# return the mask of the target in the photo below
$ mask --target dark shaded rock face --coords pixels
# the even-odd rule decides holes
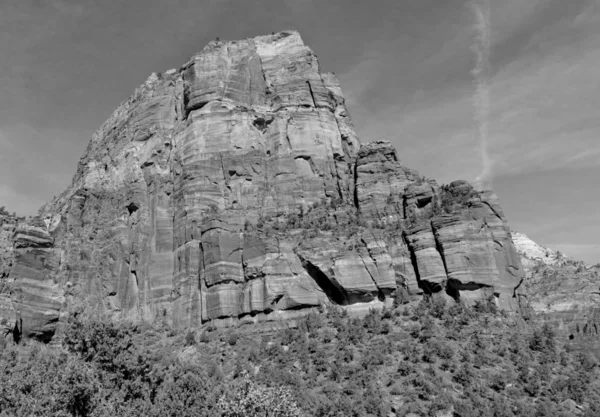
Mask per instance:
[[[317,59],[295,31],[240,41],[211,43],[179,69],[153,75],[121,105],[92,138],[68,190],[42,208],[36,224],[9,225],[2,237],[9,242],[11,263],[0,294],[2,320],[10,324],[21,317],[26,335],[48,339],[64,311],[79,303],[111,313],[116,317],[151,321],[164,320],[176,328],[195,327],[207,322],[220,325],[277,321],[302,316],[315,309],[336,303],[356,311],[390,304],[400,289],[404,293],[438,293],[469,300],[493,295],[501,308],[518,311],[517,290],[523,275],[503,213],[491,192],[476,192],[468,183],[459,181],[443,188],[401,165],[396,150],[387,142],[360,144],[350,120],[338,82],[333,74],[321,73]]]

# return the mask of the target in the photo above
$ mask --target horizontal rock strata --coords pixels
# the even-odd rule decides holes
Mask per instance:
[[[398,293],[440,293],[467,300],[494,295],[499,306],[513,312],[519,309],[515,291],[523,277],[508,226],[493,194],[474,191],[467,182],[456,182],[444,188],[400,164],[397,151],[387,142],[360,144],[349,117],[339,83],[333,74],[322,73],[314,53],[304,44],[297,32],[290,31],[240,41],[211,43],[179,69],[153,75],[120,106],[91,139],[69,189],[41,209],[37,224],[21,223],[10,228],[14,258],[10,271],[10,315],[22,318],[26,334],[46,339],[63,313],[79,303],[122,319],[165,321],[176,328],[196,327],[206,323],[224,325],[293,319],[313,310],[336,304],[358,309],[391,303]]]
[[[577,261],[554,250],[538,245],[523,234],[516,232],[515,246],[524,266],[525,278],[519,294],[524,300],[523,305],[527,305],[526,318],[533,321],[546,323],[553,327],[561,336],[571,339],[576,344],[585,339],[588,346],[600,347],[600,265],[587,265],[581,261]],[[594,341],[590,346],[589,341]]]

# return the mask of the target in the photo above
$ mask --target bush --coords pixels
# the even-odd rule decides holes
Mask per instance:
[[[455,414],[464,416],[546,415],[549,409],[561,417],[562,402],[569,399],[582,406],[582,416],[598,416],[596,403],[600,403],[600,374],[596,361],[580,343],[569,350],[562,349],[562,342],[549,327],[534,328],[526,337],[507,320],[489,318],[487,328],[473,311],[459,304],[437,309],[435,300],[404,308],[411,317],[388,317],[386,312],[371,311],[364,319],[349,318],[342,309],[334,309],[326,316],[310,316],[300,321],[299,327],[265,335],[247,334],[241,344],[237,332],[214,329],[213,333],[201,332],[196,349],[186,349],[192,342],[193,332],[168,339],[166,328],[158,331],[151,326],[72,318],[64,326],[64,349],[51,350],[38,344],[6,347],[0,354],[0,415],[112,416],[117,415],[153,417],[202,417],[226,415],[270,415],[295,416],[301,414],[300,403],[317,416],[338,416],[389,415],[392,403],[400,404],[395,413],[437,414],[453,409]],[[393,326],[394,331],[387,333],[386,326]]]
[[[250,378],[247,372],[243,372],[241,380],[236,381],[232,388],[231,392],[223,394],[219,399],[217,406],[223,417],[296,417],[301,415],[299,406],[294,399],[291,390],[284,387],[269,387],[253,382]]]
[[[453,375],[453,380],[458,383],[465,387],[469,387],[473,381],[474,383],[475,378],[475,374],[473,369],[469,363],[464,363],[461,367],[458,372]]]
[[[429,314],[437,319],[441,319],[445,316],[446,312],[446,300],[443,296],[433,297],[430,302],[429,309]]]
[[[299,338],[299,335],[296,329],[286,328],[281,333],[281,344],[287,346],[291,345],[296,342]]]
[[[185,344],[187,346],[195,346],[197,343],[195,339],[195,337],[194,332],[190,331],[188,331],[187,335],[186,333]]]
[[[490,382],[490,386],[493,390],[498,392],[503,391],[506,387],[507,383],[506,378],[504,373],[495,373],[491,378]]]
[[[310,313],[306,318],[301,324],[301,328],[309,334],[309,337],[316,337],[319,329],[323,326],[323,322],[322,315],[313,313]]]
[[[210,342],[210,338],[207,332],[205,331],[203,331],[200,336],[199,341],[201,343],[208,343]]]
[[[555,352],[556,345],[555,338],[555,334],[552,328],[546,323],[542,328],[535,328],[530,338],[529,345],[530,349],[537,352],[544,352],[548,354],[551,354]]]
[[[363,326],[369,333],[373,334],[377,334],[381,333],[382,325],[381,315],[378,311],[374,309],[370,309],[368,314],[364,317],[363,322]]]
[[[233,332],[229,334],[228,340],[228,344],[231,346],[235,346],[237,343],[239,337],[237,333]]]
[[[490,296],[484,298],[480,300],[476,300],[476,301],[473,307],[473,310],[479,313],[485,313],[496,314],[498,311],[494,296],[490,294]]]

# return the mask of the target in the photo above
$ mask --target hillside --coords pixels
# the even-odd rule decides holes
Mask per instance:
[[[537,244],[531,240],[524,234],[512,231],[513,238],[517,252],[520,254],[526,277],[521,288],[522,294],[528,306],[528,317],[538,323],[547,323],[555,329],[561,337],[570,339],[575,343],[581,342],[600,356],[600,265],[589,265],[564,255],[559,252]]]
[[[265,333],[209,328],[200,333],[177,334],[160,325],[117,323],[98,317],[72,316],[64,332],[64,348],[51,350],[33,341],[19,348],[8,347],[0,351],[0,415],[147,416],[246,416],[458,416],[462,417],[499,416],[597,416],[600,411],[600,373],[597,361],[583,345],[564,344],[549,327],[535,327],[524,333],[496,309],[494,302],[479,302],[472,308],[461,305],[446,306],[443,298],[429,298],[377,312],[373,310],[362,319],[352,318],[339,308],[308,316],[291,329],[282,323],[278,331]]]

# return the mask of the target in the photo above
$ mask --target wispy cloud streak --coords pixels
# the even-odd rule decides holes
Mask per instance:
[[[476,34],[472,49],[476,56],[476,64],[472,72],[475,91],[473,97],[473,103],[475,110],[475,116],[477,127],[482,163],[482,172],[476,179],[477,186],[481,188],[492,188],[492,161],[489,154],[489,124],[490,102],[489,81],[490,83],[490,56],[492,35],[491,32],[491,20],[490,16],[491,12],[489,0],[473,0],[469,4],[475,15],[476,21],[474,27]]]

